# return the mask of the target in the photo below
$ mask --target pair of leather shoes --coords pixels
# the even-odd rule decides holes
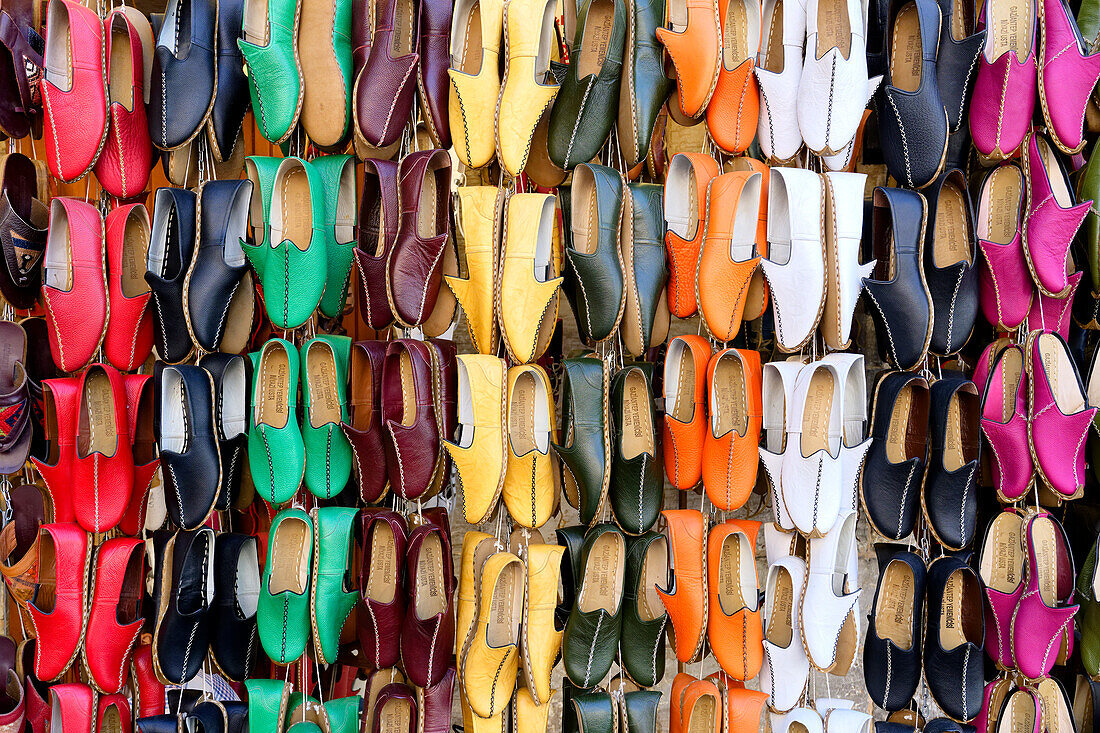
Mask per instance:
[[[49,729],[64,727],[94,733],[108,733],[112,731],[127,733],[131,730],[131,709],[126,697],[121,694],[106,694],[98,697],[91,687],[82,683],[63,683],[52,686],[49,691],[49,703],[51,710]]]
[[[765,693],[745,688],[720,670],[704,678],[698,679],[686,673],[678,673],[674,679],[670,693],[670,722],[669,729],[671,733],[689,733],[693,731],[728,731],[732,733],[748,733],[761,725],[767,697]]]
[[[0,266],[0,294],[15,308],[30,308],[37,300],[41,291],[43,253],[46,245],[49,219],[49,207],[43,204],[50,199],[39,180],[39,169],[35,161],[19,153],[10,153],[0,159],[0,255],[2,259]]]

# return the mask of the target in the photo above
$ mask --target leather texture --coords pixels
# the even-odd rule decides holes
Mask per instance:
[[[1096,633],[1100,624],[1100,602],[1093,588],[1096,581],[1098,548],[1097,543],[1093,542],[1077,577],[1075,592],[1080,608],[1075,621],[1081,635],[1079,647],[1083,667],[1088,675],[1093,676],[1100,670],[1100,649],[1096,642],[1097,638]],[[1097,688],[1096,683],[1089,681],[1089,693],[1093,706],[1093,717],[1096,713],[1095,705]],[[1081,684],[1079,680],[1075,698],[1081,695]]]
[[[116,527],[130,501],[133,490],[134,466],[129,432],[126,390],[121,375],[113,367],[94,363],[81,376],[81,393],[77,415],[77,426],[95,426],[95,431],[79,429],[71,476],[74,515],[81,527],[89,532],[106,532]]]
[[[670,16],[666,5],[665,24],[656,30],[657,39],[662,43],[675,72],[676,86],[671,100],[679,107],[680,114],[685,118],[696,118],[704,111],[714,93],[721,67],[721,43],[722,31],[717,0],[687,0],[684,7],[686,22],[683,27],[671,27]]]
[[[655,531],[650,531],[636,537],[627,538],[621,644],[624,670],[640,687],[652,687],[660,683],[664,675],[665,643],[665,630],[668,624],[668,616],[662,605],[655,607],[656,587],[668,583],[668,542],[664,535]]]
[[[1017,46],[998,47],[995,38],[996,34],[987,34],[978,66],[969,116],[969,126],[972,140],[979,156],[992,161],[1000,161],[1013,157],[1025,141],[1037,101],[1037,72],[1036,51],[1038,43],[1034,4],[1029,3],[1022,22],[1017,20],[1018,31],[1011,36]],[[982,5],[981,10],[987,27],[994,27],[1011,21],[1002,14],[1010,12],[989,0]]]
[[[305,471],[305,445],[296,414],[300,376],[300,360],[298,351],[289,342],[282,339],[269,339],[260,350],[249,355],[253,372],[251,417],[248,435],[248,450],[250,473],[257,493],[275,507],[290,500],[302,484]]]
[[[495,308],[495,284],[500,252],[500,232],[503,197],[495,186],[461,186],[456,189],[454,206],[456,245],[460,260],[465,262],[465,273],[461,275],[444,274],[443,278],[461,307],[465,317],[467,331],[475,350],[483,354],[495,354],[499,336]]]
[[[399,196],[399,163],[386,160],[366,160],[363,164],[363,180],[358,219],[358,242],[354,254],[360,276],[359,305],[360,314],[369,327],[376,330],[386,329],[394,320],[386,292],[387,263],[398,233],[402,212]]]
[[[1013,330],[1023,323],[1031,307],[1035,289],[1028,267],[1023,245],[1025,187],[1022,169],[1014,163],[1004,163],[991,171],[983,181],[976,211],[976,234],[982,255],[979,273],[979,299],[983,317],[1000,330]],[[998,204],[1004,203],[1006,210],[1001,216],[1008,214],[1001,231],[993,231],[987,222],[993,206],[995,190],[1000,194],[995,198]],[[1001,198],[1002,194],[998,189],[1003,185],[1007,187],[1007,200]]]
[[[102,151],[94,167],[96,179],[104,190],[117,198],[126,199],[140,194],[148,185],[153,158],[144,97],[144,52],[139,32],[125,11],[117,9],[110,12],[104,22],[105,57],[107,64],[105,71],[109,89],[123,89],[121,93],[113,92],[107,108],[108,120],[108,132]],[[116,59],[120,68],[111,68]]]
[[[215,542],[215,585],[210,644],[211,658],[220,670],[231,679],[241,681],[248,677],[258,660],[257,609],[258,590],[260,586],[260,570],[258,554],[258,540],[254,536],[236,533],[225,533],[217,536]]]
[[[719,18],[723,19],[723,43],[717,82],[706,112],[707,129],[719,148],[729,153],[738,154],[746,150],[755,137],[759,117],[760,99],[754,68],[761,43],[762,22],[760,5],[756,2],[745,2],[741,0],[718,0]],[[739,25],[728,25],[731,12],[743,18]],[[740,49],[744,57],[736,57],[734,49]],[[736,38],[729,37],[736,33]]]
[[[220,353],[204,354],[198,365],[210,374],[214,390],[214,423],[221,466],[221,483],[214,507],[219,511],[225,511],[237,504],[247,445],[247,432],[250,395],[249,384],[251,380],[250,362],[245,356]],[[135,464],[139,458],[135,450]]]
[[[1012,635],[1015,624],[1014,613],[1025,590],[1025,578],[1026,566],[1022,543],[1025,527],[1025,519],[1011,509],[996,514],[987,527],[980,553],[980,563],[983,585],[984,603],[985,650],[989,658],[1004,668],[1015,668],[1012,646]],[[991,572],[996,556],[1005,558],[995,574]]]
[[[755,486],[758,466],[758,450],[762,420],[761,387],[762,376],[759,352],[746,349],[724,349],[712,355],[707,370],[709,428],[702,445],[702,481],[708,497],[715,506],[730,511],[743,506]],[[741,466],[744,470],[732,472],[730,466]]]
[[[194,678],[205,660],[210,636],[210,625],[208,617],[214,594],[212,565],[215,553],[215,535],[210,528],[202,528],[197,530],[177,532],[168,542],[163,558],[162,578],[153,645],[153,659],[157,677],[165,683],[182,684]]]
[[[460,427],[454,441],[444,440],[443,445],[455,465],[462,488],[462,516],[468,524],[478,524],[488,520],[496,507],[503,488],[506,468],[507,430],[504,421],[507,413],[506,364],[499,357],[481,354],[464,354],[458,356],[459,423]]]
[[[803,559],[785,555],[769,566],[766,580],[762,621],[765,631],[762,641],[763,657],[760,673],[760,690],[768,694],[770,706],[777,711],[789,712],[797,707],[809,677],[810,667],[801,639],[801,601],[807,565]],[[785,605],[783,601],[790,598],[790,605]]]
[[[565,549],[557,545],[531,544],[527,547],[526,569],[527,587],[521,634],[521,659],[526,677],[530,684],[532,697],[541,707],[549,705],[555,692],[551,686],[551,676],[560,654],[563,632],[555,627],[555,618],[558,589]]]
[[[461,654],[461,679],[471,711],[483,718],[491,718],[500,714],[507,705],[515,688],[520,656],[516,619],[517,598],[526,577],[524,562],[514,554],[507,552],[497,552],[485,562],[478,591],[480,598],[478,614]],[[490,625],[496,642],[490,643]],[[500,628],[505,623],[511,628]]]
[[[319,306],[320,311],[325,317],[336,318],[343,315],[346,303],[356,242],[357,211],[355,193],[356,186],[355,157],[350,155],[329,155],[315,158],[309,164],[321,173],[325,206],[324,232],[327,265],[325,287]]]
[[[34,644],[34,676],[45,682],[52,682],[65,673],[76,658],[84,641],[88,609],[86,575],[91,558],[88,536],[74,523],[43,524],[39,531],[38,566],[40,570],[34,593],[26,607],[36,638],[50,638],[50,644]],[[54,564],[52,573],[47,573],[42,559],[52,557]],[[47,600],[52,593],[52,602]]]
[[[823,232],[825,244],[825,275],[826,283],[825,300],[820,323],[822,337],[831,349],[842,350],[850,347],[852,326],[855,308],[863,288],[863,278],[871,276],[876,261],[860,263],[860,249],[864,220],[863,198],[867,175],[859,173],[828,172],[823,175],[823,190],[825,201],[825,220]]]
[[[687,318],[697,313],[697,303],[695,283],[701,249],[708,229],[707,223],[709,182],[720,173],[714,157],[700,153],[677,153],[669,163],[665,186],[664,213],[666,224],[665,244],[668,255],[669,276],[668,283],[668,303],[671,314],[679,318]]]
[[[792,160],[803,144],[797,116],[797,94],[802,72],[806,19],[803,12],[784,12],[786,7],[781,0],[765,0],[762,5],[762,27],[773,33],[778,29],[780,44],[774,45],[770,42],[762,44],[753,70],[760,92],[757,140],[765,160],[775,162]]]
[[[149,214],[143,204],[128,204],[113,209],[107,216],[105,222],[108,301],[111,305],[103,344],[104,358],[120,371],[133,371],[146,361],[152,350],[154,339],[154,325],[152,311],[150,307],[151,293],[143,278],[142,261],[146,258],[150,232]],[[141,282],[133,283],[135,276]]]
[[[663,500],[660,446],[652,387],[653,372],[650,364],[622,368],[612,379],[610,399],[611,465],[609,497],[616,523],[626,534],[637,535],[648,531],[656,522]]]
[[[927,189],[928,215],[924,253],[924,269],[933,307],[933,328],[929,348],[932,353],[945,356],[956,353],[964,347],[973,330],[978,311],[978,277],[976,262],[974,216],[964,174],[957,168],[944,173]]]
[[[554,451],[564,466],[565,496],[578,507],[580,523],[590,527],[600,516],[609,492],[612,466],[610,417],[605,406],[610,404],[610,377],[607,366],[599,359],[592,357],[563,359],[560,388],[562,403],[562,442],[554,442]]]
[[[349,356],[352,342],[349,337],[322,334],[303,344],[300,349],[300,356],[303,411],[302,433],[306,459],[305,464],[304,482],[307,489],[319,498],[330,499],[344,491],[351,475],[353,459],[351,447],[340,426],[348,420],[347,388]]]
[[[1069,6],[1061,0],[1037,0],[1039,15],[1040,49],[1043,57],[1038,66],[1039,96],[1046,126],[1055,144],[1063,152],[1070,155],[1080,152],[1085,144],[1084,133],[1086,110],[1100,74],[1100,54],[1090,53],[1091,47],[1081,35]]]
[[[252,106],[261,135],[270,142],[280,144],[292,134],[300,117],[304,94],[298,48],[298,36],[300,4],[291,0],[278,0],[267,4],[266,28],[257,29],[267,41],[263,46],[246,39],[251,35],[245,32],[237,42],[246,65]]]
[[[731,520],[712,528],[707,539],[707,572],[708,594],[707,629],[708,642],[722,670],[733,679],[743,681],[757,677],[763,661],[763,632],[758,582],[755,569],[755,546],[760,523],[748,520]]]
[[[1027,556],[1027,569],[1023,592],[1013,615],[1011,638],[1013,658],[1016,668],[1031,680],[1048,675],[1057,659],[1072,652],[1074,629],[1074,617],[1079,607],[1074,601],[1074,564],[1064,529],[1051,515],[1042,512],[1028,518],[1024,527],[1023,541]],[[1038,565],[1041,561],[1054,566],[1048,570],[1054,578],[1049,587],[1040,589]]]
[[[968,153],[970,140],[968,122],[969,110],[974,88],[975,75],[981,56],[987,33],[984,28],[978,29],[974,17],[976,9],[956,5],[957,0],[937,0],[941,17],[940,22],[939,45],[936,67],[938,88],[947,113],[949,139],[946,165],[948,169],[964,166]]]
[[[143,549],[140,540],[120,537],[108,540],[98,548],[95,559],[93,591],[89,604],[87,639],[83,653],[86,667],[91,674],[91,682],[96,689],[108,695],[120,692],[129,667],[131,652],[142,624],[141,603],[144,588],[143,579],[145,566]]]
[[[49,208],[39,197],[37,186],[38,171],[34,161],[20,153],[10,153],[0,164],[0,252],[2,259],[0,266],[0,294],[17,309],[33,306],[41,291],[43,255],[47,240]]]
[[[580,593],[564,630],[562,658],[565,671],[570,681],[578,687],[587,689],[607,674],[616,655],[621,631],[624,575],[626,554],[625,538],[617,528],[609,524],[602,524],[592,528],[586,536],[580,559]],[[582,600],[590,593],[594,599],[589,605]],[[585,587],[592,586],[586,594]]]
[[[160,421],[158,438],[165,483],[165,501],[169,518],[175,526],[190,530],[198,529],[210,516],[220,491],[222,464],[217,433],[214,424],[214,385],[209,372],[196,365],[165,366],[159,377],[159,409]],[[253,470],[258,475],[258,467]]]
[[[632,168],[647,158],[657,118],[671,90],[671,81],[663,71],[663,49],[656,37],[656,29],[664,23],[664,4],[658,0],[626,0],[627,22],[623,68],[618,107],[617,132],[627,167]]]
[[[941,557],[929,566],[927,576],[927,625],[924,664],[930,693],[945,712],[957,720],[972,720],[980,712],[984,682],[983,651],[985,633],[982,609],[982,584],[977,572],[957,557]]]
[[[430,687],[439,683],[448,672],[450,656],[454,647],[454,582],[449,525],[445,511],[441,510],[435,521],[428,521],[410,532],[407,548],[406,569],[408,600],[408,610],[401,628],[400,641],[401,658],[408,680],[420,687]]]
[[[214,105],[209,116],[207,132],[211,150],[217,162],[229,163],[242,137],[244,119],[251,106],[251,95],[247,92],[249,83],[245,70],[244,58],[238,43],[243,37],[243,24],[244,0],[219,0],[217,9],[218,27],[217,33],[216,72],[217,87],[215,92]]]
[[[1031,486],[1034,469],[1031,457],[1028,434],[1028,409],[1029,377],[1025,370],[1025,357],[1023,349],[1013,344],[1000,352],[995,359],[984,389],[980,426],[990,449],[990,467],[998,497],[1009,504],[1023,497]]]
[[[663,510],[662,514],[667,522],[667,531],[672,558],[670,583],[666,587],[658,584],[657,591],[666,609],[673,628],[674,647],[677,660],[686,663],[696,658],[703,646],[706,630],[707,581],[705,575],[705,546],[707,531],[706,521],[699,510]]]
[[[975,535],[978,509],[978,497],[974,487],[979,477],[980,439],[980,395],[974,384],[961,375],[949,373],[930,386],[929,441],[929,456],[921,494],[922,507],[931,531],[946,548],[960,550],[970,545]]]
[[[507,443],[506,472],[503,487],[503,501],[514,522],[527,528],[536,529],[548,522],[556,509],[559,496],[559,480],[556,456],[550,446],[558,439],[551,382],[545,370],[539,365],[519,365],[509,369],[507,376],[508,425],[517,427],[511,429]]]
[[[195,193],[184,188],[158,188],[154,200],[152,235],[149,246],[160,255],[150,259],[150,265],[145,274],[145,280],[149,284],[153,306],[155,345],[160,359],[171,364],[183,362],[191,353],[194,344],[186,327],[186,312],[183,306],[183,297],[186,275],[193,258],[196,245],[196,217],[197,197]]]
[[[733,340],[740,330],[751,280],[756,273],[761,260],[756,244],[756,229],[753,225],[762,205],[762,176],[757,173],[742,171],[718,175],[707,186],[706,234],[700,251],[696,287],[698,307],[708,331],[717,341],[726,342]]]
[[[921,679],[922,663],[922,641],[924,601],[927,572],[923,560],[913,553],[904,551],[895,554],[883,564],[869,621],[864,650],[864,677],[870,697],[879,706],[891,711],[899,710],[911,700]],[[887,619],[897,625],[899,633],[909,640],[908,644],[887,634],[880,636],[878,629]]]
[[[429,0],[420,3],[419,31],[420,35],[420,56],[417,71],[417,79],[419,103],[433,143],[437,148],[446,149],[451,147],[448,100],[448,73],[450,65],[449,48],[450,44],[453,7],[453,0]]]
[[[500,0],[470,0],[458,3],[454,11],[456,29],[468,28],[468,33],[452,33],[450,39],[450,58],[448,62],[446,100],[450,131],[456,153],[460,161],[467,167],[480,168],[492,161],[496,149],[495,124],[489,124],[489,117],[496,113],[496,104],[501,92],[500,60],[502,47],[504,2]]]
[[[257,626],[262,647],[272,661],[284,665],[299,660],[309,646],[311,626],[311,570],[314,564],[314,527],[310,516],[299,508],[289,508],[278,513],[272,521],[268,535],[269,544],[257,603]]]
[[[676,489],[685,490],[694,488],[702,478],[702,464],[703,448],[708,430],[706,368],[711,358],[711,347],[706,339],[696,334],[672,338],[666,351],[663,381],[665,407],[663,418],[662,442],[666,477]]]
[[[425,343],[412,340],[397,340],[388,346],[383,364],[381,407],[385,461],[392,490],[404,499],[412,500],[423,495],[432,483],[436,460],[441,450],[437,420],[441,418],[437,413],[432,394],[433,385],[431,355]]]
[[[50,688],[49,702],[51,709],[50,725],[65,728],[76,733],[92,733],[93,720],[95,716],[95,694],[89,686],[81,683],[62,683]]]
[[[625,303],[620,332],[627,353],[637,357],[644,357],[648,350],[666,341],[669,327],[669,316],[665,288],[668,272],[664,247],[663,185],[633,182],[624,191],[624,208],[629,203],[630,220],[626,218],[626,208],[620,234],[620,248],[623,264]]]
[[[348,419],[340,425],[351,448],[356,480],[360,496],[366,504],[375,503],[383,497],[389,488],[383,445],[383,426],[381,416],[382,370],[387,345],[385,341],[360,341],[352,344],[349,362],[349,388]]]
[[[216,4],[193,0],[174,0],[168,4],[164,22],[159,32],[153,58],[151,92],[148,109],[149,131],[154,145],[163,150],[174,150],[187,144],[202,131],[212,109],[217,88],[216,61],[218,19]],[[181,38],[184,33],[189,33],[189,39]]]
[[[1086,217],[1082,230],[1082,240],[1087,262],[1079,264],[1086,265],[1092,292],[1100,292],[1100,216],[1093,214]],[[1100,156],[1093,151],[1089,156],[1088,161],[1078,174],[1076,193],[1078,200],[1096,200],[1100,195]],[[0,226],[3,222],[3,203],[0,199]],[[4,285],[3,270],[0,270],[0,291]],[[0,245],[4,237],[0,234]]]
[[[377,670],[394,666],[400,658],[400,627],[406,611],[405,580],[405,565],[401,559],[405,557],[408,535],[408,526],[403,516],[389,510],[369,508],[360,513],[358,534],[362,539],[361,568],[359,582],[361,605],[357,617],[357,636],[363,653]]]
[[[377,3],[370,52],[357,79],[353,104],[356,123],[356,135],[372,147],[384,148],[397,142],[409,116],[417,89],[416,71],[420,62],[420,16],[418,5],[404,0],[382,0]],[[410,39],[399,36],[408,29],[397,24],[411,24],[412,31]]]
[[[316,657],[330,664],[336,661],[342,629],[358,600],[358,593],[346,583],[351,574],[349,563],[352,548],[352,535],[358,511],[353,508],[329,506],[313,508],[311,515],[314,526],[314,565],[311,589],[312,594],[310,609]]]

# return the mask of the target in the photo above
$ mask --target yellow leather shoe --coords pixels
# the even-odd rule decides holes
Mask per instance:
[[[540,706],[528,688],[520,688],[516,694],[514,707],[516,726],[516,730],[526,733],[547,733],[552,697],[557,694],[556,690],[550,690],[550,700]]]
[[[527,547],[527,584],[526,605],[523,616],[522,640],[523,662],[529,693],[534,696],[535,703],[546,707],[552,697],[551,676],[561,646],[562,632],[555,629],[555,616],[562,557],[566,548],[557,545],[533,544]],[[520,725],[518,730],[529,730],[524,726]]]
[[[508,370],[508,398],[507,419],[508,433],[507,468],[502,497],[510,515],[517,524],[531,528],[539,528],[550,519],[558,507],[559,481],[555,455],[551,449],[551,442],[556,439],[555,408],[549,378],[544,369],[537,365],[519,365]]]
[[[479,531],[469,531],[464,534],[460,559],[458,590],[455,608],[455,654],[460,654],[473,627],[477,614],[478,589],[482,571],[486,562],[499,548],[494,536]]]
[[[444,440],[443,445],[451,457],[457,471],[461,487],[463,517],[468,524],[476,525],[488,520],[498,502],[503,486],[505,471],[506,436],[504,422],[507,406],[505,389],[506,371],[505,361],[497,357],[480,354],[465,354],[457,357],[458,388],[457,414],[459,429],[455,434],[455,441]]]
[[[456,223],[455,232],[460,275],[443,277],[462,308],[471,340],[478,353],[495,354],[497,350],[498,334],[494,308],[494,287],[499,256],[500,227],[504,193],[500,189],[490,186],[457,187],[454,210]]]
[[[524,193],[512,195],[507,201],[505,208],[500,269],[496,290],[496,303],[501,334],[508,352],[514,361],[523,364],[539,358],[547,348],[557,320],[561,272],[561,250],[556,197],[549,194]]]
[[[491,718],[482,718],[473,713],[464,693],[460,695],[460,706],[463,718],[463,733],[503,733],[504,725],[504,711]]]
[[[504,0],[458,0],[454,7],[451,43],[451,67],[449,71],[449,114],[452,138],[456,154],[461,162],[468,167],[479,168],[491,162],[495,151],[494,120],[496,103],[500,92],[499,60],[504,8]]]
[[[530,149],[535,128],[539,120],[555,99],[559,86],[550,72],[551,50],[556,41],[555,24],[557,0],[509,0],[504,8],[503,21],[504,42],[506,58],[504,76],[497,105],[496,134],[497,155],[502,168],[514,177],[524,170]]]
[[[499,551],[486,561],[480,583],[478,617],[461,654],[460,673],[464,690],[472,713],[483,718],[492,718],[506,709],[516,684],[520,653],[519,642],[523,608],[525,571],[523,562],[513,553]]]

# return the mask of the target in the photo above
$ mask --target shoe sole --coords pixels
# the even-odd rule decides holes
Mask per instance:
[[[335,21],[335,4],[330,0],[302,0],[300,6],[300,21],[295,54],[298,61],[303,93],[300,108],[300,122],[307,135],[318,147],[325,148],[336,146],[346,137],[349,116],[347,106],[348,86],[337,58],[333,40]],[[309,53],[301,54],[301,48],[308,49]]]

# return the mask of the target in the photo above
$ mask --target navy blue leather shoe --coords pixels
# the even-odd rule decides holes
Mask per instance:
[[[150,103],[146,108],[152,143],[161,150],[171,150],[189,143],[203,128],[214,105],[217,69],[215,62],[215,50],[217,43],[217,0],[170,0],[159,32],[152,66]]]

